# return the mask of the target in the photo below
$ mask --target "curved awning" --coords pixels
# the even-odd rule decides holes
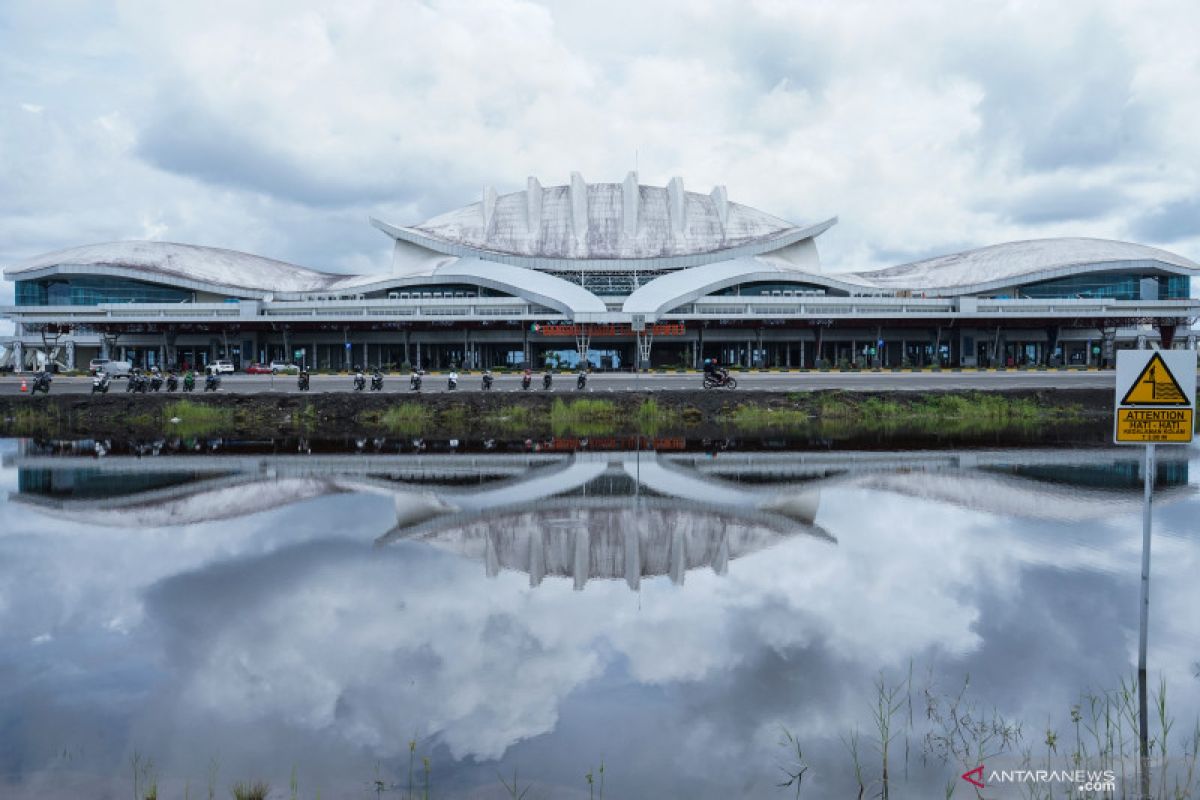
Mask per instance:
[[[622,310],[627,313],[644,315],[649,322],[674,308],[728,287],[743,283],[766,281],[811,284],[853,293],[874,291],[874,287],[844,281],[825,274],[801,271],[759,259],[739,259],[708,264],[664,275],[641,286],[625,300]]]

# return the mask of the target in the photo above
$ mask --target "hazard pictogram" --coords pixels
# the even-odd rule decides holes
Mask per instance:
[[[1155,352],[1129,388],[1120,403],[1121,406],[1190,406],[1191,402],[1181,386],[1158,352]]]

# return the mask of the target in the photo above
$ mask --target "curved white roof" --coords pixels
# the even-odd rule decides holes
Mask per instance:
[[[80,246],[45,254],[8,267],[4,276],[14,280],[40,277],[87,268],[92,272],[107,270],[109,274],[200,288],[234,289],[257,293],[274,291],[289,292],[318,291],[347,276],[320,272],[280,261],[231,250],[159,241],[127,241]]]
[[[1200,269],[1200,265],[1170,252],[1139,244],[1092,238],[1053,238],[1005,243],[873,271],[867,271],[845,276],[851,280],[858,278],[880,288],[920,290],[951,290],[955,293],[966,293],[1011,285],[1018,280],[1023,283],[1049,279],[1092,269],[1155,268],[1188,276]]]
[[[575,172],[569,185],[544,187],[532,177],[523,191],[499,195],[489,187],[480,201],[408,227],[376,225],[391,235],[435,251],[497,259],[570,260],[577,269],[579,262],[675,259],[715,254],[750,247],[756,252],[774,250],[797,241],[805,229],[755,209],[728,201],[724,186],[715,187],[708,195],[685,191],[681,178],[673,178],[665,188],[640,184],[632,171],[622,183],[587,183]]]
[[[736,284],[760,281],[773,281],[812,284],[852,292],[859,292],[871,288],[858,282],[853,275],[838,274],[832,275],[802,271],[758,258],[747,258],[711,263],[666,274],[647,282],[630,294],[623,304],[622,310],[627,313],[648,315],[648,319],[654,319],[672,309]]]

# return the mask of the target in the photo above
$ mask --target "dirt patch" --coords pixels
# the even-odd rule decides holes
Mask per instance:
[[[149,437],[183,432],[252,437],[385,435],[462,436],[566,434],[594,435],[648,432],[692,437],[783,433],[819,444],[830,441],[927,443],[1066,442],[1092,445],[1108,440],[1111,421],[1111,392],[1099,390],[1050,389],[1032,391],[899,393],[830,391],[794,392],[722,392],[664,391],[596,393],[472,392],[425,394],[352,394],[348,393],[280,394],[139,395],[0,397],[0,433],[7,435],[49,435],[65,437]]]

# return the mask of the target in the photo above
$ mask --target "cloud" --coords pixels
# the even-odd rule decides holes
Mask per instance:
[[[829,271],[870,268],[1005,241],[1064,235],[1140,240],[1196,258],[1200,245],[1189,199],[1200,176],[1200,105],[1200,53],[1192,45],[1200,8],[1183,0],[1164,0],[1152,14],[1116,0],[1062,2],[1050,8],[995,2],[959,7],[929,0],[883,7],[866,3],[681,2],[541,3],[522,0],[321,4],[294,0],[169,4],[135,0],[86,10],[13,0],[0,15],[0,153],[0,264],[88,242],[147,237],[233,248],[331,271],[387,271],[391,241],[366,225],[368,215],[407,225],[479,199],[483,185],[516,192],[532,174],[551,186],[579,169],[589,181],[619,181],[636,163],[643,181],[661,185],[676,174],[698,192],[725,183],[732,199],[801,223],[838,214],[841,222],[819,241]]]
[[[1133,221],[1132,226],[1136,234],[1149,240],[1168,243],[1188,240],[1200,236],[1200,196],[1192,196],[1168,202]]]

